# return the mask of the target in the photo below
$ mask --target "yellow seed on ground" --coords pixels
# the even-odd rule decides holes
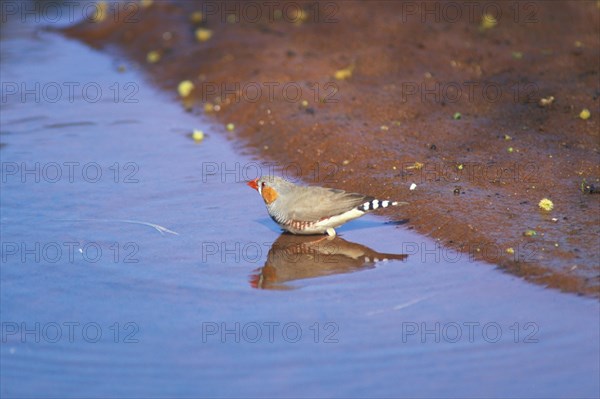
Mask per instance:
[[[146,59],[148,63],[152,64],[156,63],[160,60],[161,56],[159,52],[157,51],[151,51],[147,53]]]
[[[554,204],[553,203],[550,199],[546,198],[543,198],[538,204],[540,208],[546,211],[550,211],[554,208]]]
[[[92,17],[92,21],[95,22],[101,22],[105,20],[107,15],[108,7],[108,5],[106,1],[101,1],[95,4],[95,11]]]
[[[580,112],[579,116],[582,120],[586,120],[590,118],[591,114],[589,110],[586,108]]]
[[[497,25],[498,22],[494,16],[490,14],[486,14],[482,16],[481,24],[481,28],[486,29],[490,29]]]
[[[229,131],[233,131],[235,129],[235,125],[233,123],[229,123],[226,125],[226,129]]]
[[[178,86],[178,92],[181,97],[187,97],[191,92],[194,88],[194,84],[189,80],[185,80],[181,82],[180,82]]]
[[[291,18],[294,23],[298,25],[307,20],[308,16],[308,14],[305,10],[301,9],[294,13],[295,15]]]
[[[424,164],[420,162],[415,162],[413,165],[409,166],[406,167],[407,170],[416,169],[414,170],[419,170],[423,168]]]
[[[200,11],[194,11],[190,16],[190,21],[193,23],[198,23],[202,22],[203,18],[203,13]]]
[[[335,71],[334,76],[335,80],[344,80],[349,78],[352,76],[352,72],[353,66],[352,68],[351,66],[346,68]]]
[[[509,254],[514,254],[515,252],[513,248],[511,247],[510,247],[506,249],[506,252]]]
[[[192,137],[194,141],[198,142],[203,140],[204,138],[204,134],[202,130],[198,130],[194,129],[193,132]]]
[[[213,33],[213,31],[208,29],[202,28],[198,28],[195,32],[196,39],[201,42],[204,42],[208,40],[212,37]]]

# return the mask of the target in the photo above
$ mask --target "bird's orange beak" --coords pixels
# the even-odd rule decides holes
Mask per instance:
[[[259,178],[257,178],[255,179],[247,182],[247,184],[248,186],[258,191],[258,182]]]

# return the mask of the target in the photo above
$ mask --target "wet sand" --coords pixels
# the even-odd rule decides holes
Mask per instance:
[[[384,212],[392,220],[408,221],[408,226],[474,258],[485,260],[529,281],[575,293],[598,296],[600,285],[600,195],[589,193],[600,184],[599,104],[600,7],[597,2],[476,2],[471,8],[458,3],[416,2],[281,2],[277,9],[258,2],[258,13],[242,2],[152,2],[150,6],[108,11],[103,21],[84,21],[66,33],[137,61],[159,86],[171,92],[176,100],[178,83],[190,79],[195,89],[181,102],[191,113],[212,115],[219,124],[235,124],[232,136],[264,160],[276,162],[283,173],[314,183],[410,202],[410,206]],[[537,204],[546,197],[555,204],[551,211],[543,211]],[[584,108],[591,112],[589,120],[579,117]],[[148,53],[154,52],[158,62],[148,63]]]

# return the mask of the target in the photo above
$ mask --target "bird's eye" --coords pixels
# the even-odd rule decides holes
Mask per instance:
[[[262,182],[262,187],[265,187],[266,183],[265,185],[265,182]]]

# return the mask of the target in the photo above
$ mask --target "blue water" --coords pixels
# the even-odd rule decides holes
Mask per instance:
[[[0,394],[4,397],[584,397],[600,396],[600,311],[598,301],[534,286],[485,264],[437,247],[435,242],[412,232],[407,225],[386,224],[384,219],[369,216],[340,228],[343,241],[305,241],[291,246],[267,216],[260,197],[243,183],[258,161],[233,150],[236,144],[224,139],[223,127],[183,110],[170,94],[154,89],[136,65],[15,19],[1,26],[2,111],[0,116],[1,210],[0,316],[2,321]],[[371,251],[408,255],[407,259],[374,262]],[[50,90],[78,83],[72,99],[66,90],[58,97]],[[200,144],[187,137],[194,127],[208,135]],[[96,102],[92,90],[99,87],[102,93]],[[21,97],[21,84],[33,92]],[[222,166],[235,172],[223,174]]]

